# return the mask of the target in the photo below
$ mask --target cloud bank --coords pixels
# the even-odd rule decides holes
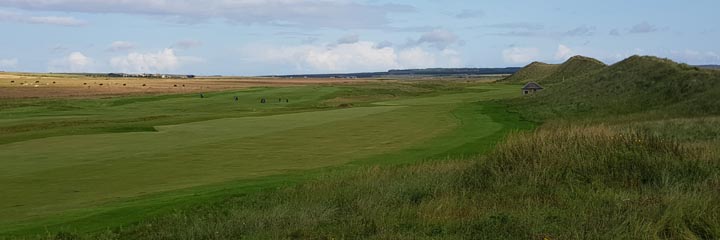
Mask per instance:
[[[127,73],[166,73],[177,70],[184,64],[202,62],[203,60],[199,58],[182,56],[178,56],[172,48],[166,48],[157,52],[144,53],[132,52],[125,56],[114,57],[110,59],[110,65],[114,70]]]
[[[334,45],[305,45],[277,47],[273,46],[248,46],[242,51],[244,55],[262,63],[283,67],[288,67],[295,71],[302,72],[310,71],[335,72],[383,71],[393,68],[416,68],[439,67],[457,67],[462,66],[462,61],[458,52],[448,49],[437,51],[429,51],[418,46],[399,49],[383,44],[367,41],[357,41],[359,42]]]
[[[49,70],[52,72],[88,72],[93,70],[95,65],[95,61],[91,58],[87,56],[80,52],[72,52],[67,56],[63,58],[51,60],[49,66]]]
[[[73,17],[49,16],[31,16],[15,12],[6,11],[0,10],[0,22],[15,22],[31,24],[40,24],[55,25],[72,27],[83,26],[87,24],[85,21],[77,19]]]
[[[506,63],[517,64],[526,64],[539,59],[540,55],[540,49],[532,47],[528,48],[514,47],[503,50],[502,55],[503,59]]]
[[[394,4],[367,4],[344,0],[212,0],[189,0],[177,1],[155,0],[4,0],[0,2],[0,7],[8,7],[31,10],[94,13],[117,13],[165,16],[179,19],[183,22],[193,21],[198,19],[219,18],[238,23],[249,24],[268,24],[288,26],[343,28],[374,28],[386,26],[389,22],[388,13],[414,11],[413,6]]]

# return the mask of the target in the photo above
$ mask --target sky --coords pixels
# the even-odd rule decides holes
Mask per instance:
[[[380,71],[395,69],[445,67],[507,67],[522,66],[534,61],[560,63],[575,55],[585,55],[612,64],[632,55],[653,55],[691,64],[720,64],[720,18],[717,14],[720,4],[717,0],[678,1],[674,0],[609,0],[599,1],[553,0],[542,1],[532,0],[297,0],[0,0],[0,71],[47,72],[108,72],[254,76],[259,75]]]

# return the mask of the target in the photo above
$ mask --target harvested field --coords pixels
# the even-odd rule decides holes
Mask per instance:
[[[259,78],[227,77],[202,77],[190,79],[127,78],[88,77],[75,75],[46,74],[0,73],[0,99],[39,98],[59,98],[74,97],[79,98],[113,96],[154,94],[189,93],[212,92],[266,86],[278,87],[326,84],[351,84],[376,82],[381,80],[316,79]]]

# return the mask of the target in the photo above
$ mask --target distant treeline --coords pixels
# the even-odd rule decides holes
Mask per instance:
[[[720,65],[696,65],[696,67],[707,69],[720,69]]]
[[[440,68],[418,69],[396,70],[391,70],[384,72],[349,73],[335,74],[310,74],[288,75],[275,75],[270,77],[297,78],[374,78],[381,77],[404,76],[458,76],[481,75],[508,74],[513,74],[522,68],[517,67],[509,67],[505,68]]]

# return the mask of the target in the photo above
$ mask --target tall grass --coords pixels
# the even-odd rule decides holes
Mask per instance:
[[[559,238],[626,239],[717,239],[720,235],[720,161],[718,157],[718,145],[684,143],[635,130],[619,131],[607,126],[597,125],[550,128],[544,128],[535,132],[514,134],[465,173],[461,185],[471,192],[490,192],[507,201],[503,206],[511,217],[530,226],[520,228],[528,230],[527,236],[538,234],[531,229],[537,229]]]

